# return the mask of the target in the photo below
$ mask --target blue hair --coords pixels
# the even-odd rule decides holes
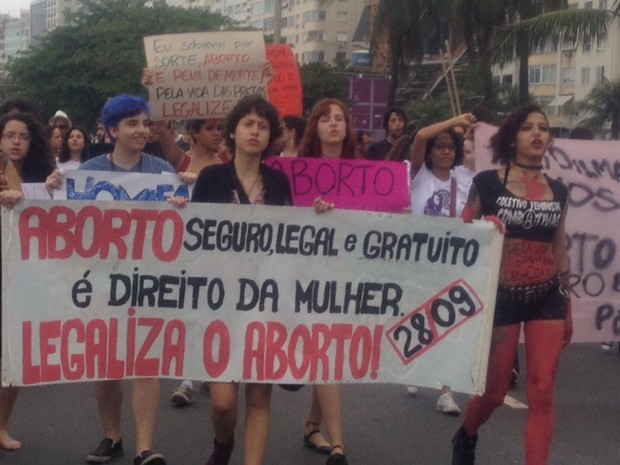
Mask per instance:
[[[126,118],[135,116],[141,113],[145,113],[150,116],[150,108],[147,102],[140,97],[129,95],[120,95],[107,101],[101,113],[101,119],[105,126],[106,132],[109,134],[110,129],[117,128],[121,120]]]

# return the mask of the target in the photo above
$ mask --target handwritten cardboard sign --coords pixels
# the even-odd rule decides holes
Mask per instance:
[[[229,32],[193,33],[150,36],[144,38],[147,66],[151,71],[153,82],[149,87],[149,101],[152,107],[152,117],[157,120],[174,119],[190,119],[221,118],[226,116],[237,102],[246,95],[258,94],[267,97],[267,84],[263,78],[263,68],[266,61],[264,41],[261,33],[248,31],[231,31]]]
[[[316,158],[272,157],[265,160],[266,164],[282,171],[287,175],[291,183],[294,206],[311,206],[316,198],[320,196],[327,201],[335,203],[336,207],[344,209],[401,213],[410,205],[407,168],[405,163],[347,159],[333,160]]]
[[[552,178],[560,180],[567,186],[569,207],[566,225],[567,246],[571,265],[571,283],[579,297],[573,295],[572,303],[575,332],[573,340],[579,342],[611,341],[620,339],[620,230],[617,225],[620,208],[620,141],[609,141],[554,139],[552,146],[544,159],[544,172]],[[476,163],[477,170],[498,168],[491,164],[491,154],[489,150],[489,139],[498,128],[480,123],[475,131]]]
[[[303,91],[299,69],[294,55],[291,46],[286,44],[273,44],[266,47],[267,57],[273,68],[275,74],[268,87],[269,101],[277,108],[281,116],[291,115],[302,116],[303,112]]]
[[[403,383],[439,388],[444,384],[463,392],[482,392],[486,373],[502,237],[490,222],[466,224],[459,220],[337,210],[321,216],[306,208],[191,203],[179,210],[164,202],[24,201],[11,211],[2,211],[3,283],[2,303],[3,383],[25,385],[142,377],[281,383]]]

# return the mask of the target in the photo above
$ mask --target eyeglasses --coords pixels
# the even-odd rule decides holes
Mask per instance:
[[[433,147],[435,149],[441,151],[447,150],[451,151],[455,150],[456,147],[455,144],[448,143],[444,143],[442,144],[434,144]]]
[[[2,138],[7,139],[12,141],[17,139],[21,142],[28,142],[32,141],[30,135],[23,133],[6,132],[2,134]]]

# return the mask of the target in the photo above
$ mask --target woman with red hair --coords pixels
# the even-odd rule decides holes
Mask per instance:
[[[356,149],[355,138],[350,125],[349,111],[342,101],[335,99],[324,99],[315,104],[308,119],[305,132],[298,151],[300,157],[310,157],[330,159],[355,159]],[[304,445],[320,453],[329,454],[327,465],[348,465],[344,452],[341,415],[341,395],[340,384],[322,384],[313,386],[312,399],[310,410],[305,426]],[[315,211],[322,212],[333,208],[335,204],[324,201],[320,196],[314,203]],[[324,421],[329,437],[330,443],[320,433],[320,425]]]

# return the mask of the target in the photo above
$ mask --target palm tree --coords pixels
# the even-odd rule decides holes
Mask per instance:
[[[611,10],[591,9],[567,9],[567,0],[516,0],[515,7],[508,9],[507,13],[511,19],[510,23],[502,27],[495,36],[493,46],[494,62],[502,64],[512,61],[516,58],[519,63],[519,103],[526,103],[529,99],[529,57],[532,52],[544,49],[548,44],[556,47],[563,42],[581,43],[586,39],[590,39],[607,30],[607,24],[615,16]]]
[[[589,112],[592,116],[582,121],[578,126],[585,127],[598,131],[606,122],[611,121],[611,135],[612,139],[616,140],[620,139],[620,80],[616,81],[605,80],[596,84],[584,99],[583,101],[578,104],[578,108]]]
[[[485,103],[489,106],[493,105],[492,65],[496,63],[503,64],[519,59],[519,99],[522,104],[529,100],[529,55],[538,48],[542,48],[548,44],[556,45],[564,41],[582,42],[584,38],[592,37],[597,33],[605,31],[607,23],[613,15],[612,11],[589,9],[567,9],[567,0],[455,0],[454,27],[461,30],[472,56],[478,60],[484,72],[485,90],[484,95]],[[620,3],[616,9],[620,10]]]
[[[393,105],[401,75],[407,70],[409,63],[421,61],[422,56],[432,48],[443,48],[444,39],[448,38],[449,32],[450,18],[445,11],[451,11],[453,0],[377,0],[372,22],[371,51],[374,57],[384,53],[388,55],[391,81],[388,104]],[[387,50],[382,50],[381,46],[387,46]]]
[[[420,0],[380,0],[377,5],[372,23],[371,46],[371,54],[376,55],[382,51],[380,47],[387,45],[389,56],[389,64],[391,80],[388,98],[388,107],[393,106],[401,72],[410,59],[420,59],[422,52],[422,38],[420,34],[420,22],[424,15],[424,11]]]

